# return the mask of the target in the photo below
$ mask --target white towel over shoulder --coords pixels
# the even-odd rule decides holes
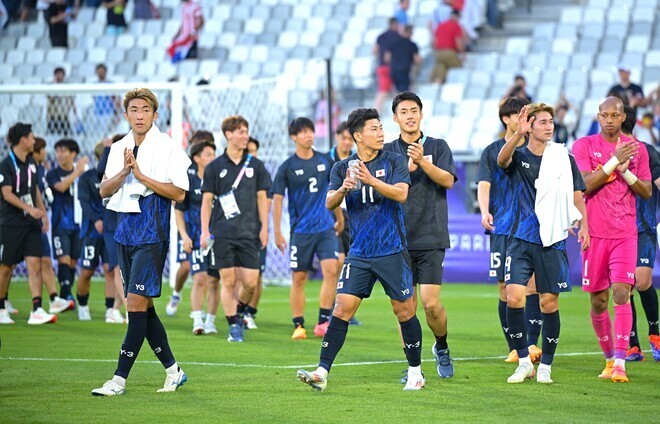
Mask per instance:
[[[190,159],[180,147],[173,141],[169,135],[160,132],[156,125],[153,125],[140,145],[136,161],[142,173],[158,182],[171,183],[177,187],[189,191],[189,181],[187,171],[191,163]],[[131,172],[117,192],[112,195],[106,207],[112,211],[127,213],[137,213],[141,212],[139,205],[139,197],[146,197],[154,192],[138,181]],[[112,145],[106,167],[105,174],[109,179],[122,171],[124,164],[124,152],[126,148],[133,150],[135,143],[132,130],[121,140]]]
[[[561,144],[549,142],[543,154],[539,172],[539,176],[535,183],[536,191],[535,211],[540,225],[540,235],[543,245],[547,247],[568,237],[568,229],[572,227],[574,223],[583,217],[574,204],[574,192],[573,177],[568,150]]]

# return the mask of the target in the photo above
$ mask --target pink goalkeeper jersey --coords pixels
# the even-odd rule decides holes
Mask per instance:
[[[619,173],[614,171],[615,178],[612,182],[606,183],[593,193],[585,196],[590,237],[617,239],[637,236],[636,212],[636,196]],[[578,167],[581,172],[592,172],[597,169],[598,165],[604,165],[614,154],[617,144],[608,142],[599,133],[581,138],[574,143],[572,150]],[[639,150],[630,163],[629,170],[641,180],[651,181],[648,152],[645,147],[638,142]],[[621,141],[627,141],[632,138],[621,135]]]

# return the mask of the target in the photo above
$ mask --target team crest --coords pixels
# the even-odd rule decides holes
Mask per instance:
[[[245,174],[247,178],[252,178],[254,175],[254,168],[247,168],[246,167]]]
[[[375,175],[377,178],[380,177],[384,177],[385,175],[385,170],[383,169],[378,169],[380,170],[376,170]]]
[[[219,176],[220,178],[224,178],[226,176],[227,172],[227,171],[228,170],[224,169],[220,172]]]
[[[318,172],[323,172],[327,169],[326,168],[324,164],[321,164],[317,165],[317,168]]]

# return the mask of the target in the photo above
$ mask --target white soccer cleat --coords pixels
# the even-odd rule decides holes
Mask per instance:
[[[0,309],[0,324],[13,324],[15,323],[11,318],[7,310],[5,309]]]
[[[90,310],[88,305],[86,306],[79,306],[78,309],[78,316],[80,321],[91,321],[91,315]]]
[[[171,316],[175,315],[178,309],[179,303],[181,302],[181,298],[178,296],[172,295],[169,301],[166,306],[166,315]]]
[[[56,314],[64,312],[69,309],[70,305],[70,301],[63,299],[58,296],[56,296],[54,300],[50,302],[49,313],[52,314]]]
[[[245,328],[249,330],[253,330],[258,328],[256,323],[255,320],[251,314],[247,313],[246,313],[243,320],[244,320]]]
[[[156,391],[160,393],[169,392],[173,392],[177,390],[182,385],[187,382],[187,376],[179,367],[179,371],[175,374],[168,374],[165,381],[163,388]]]
[[[201,323],[194,323],[193,325],[193,329],[192,331],[194,335],[204,335],[205,333],[204,325]]]
[[[316,371],[310,372],[303,370],[297,370],[297,378],[302,382],[309,385],[315,390],[322,392],[326,390],[327,386],[327,375],[322,375]]]
[[[125,387],[120,385],[113,380],[109,380],[104,383],[102,387],[92,390],[92,395],[97,396],[112,396],[121,395],[125,394]]]
[[[207,334],[216,334],[219,332],[218,331],[214,323],[206,322],[204,325],[204,333]]]
[[[528,379],[533,378],[535,374],[535,370],[533,364],[529,363],[523,363],[517,367],[515,371],[507,380],[508,383],[521,383]]]
[[[405,391],[413,391],[420,390],[425,387],[425,379],[423,374],[416,375],[412,375],[408,372],[406,383],[403,389]]]
[[[49,323],[55,323],[57,319],[57,315],[48,314],[44,309],[40,307],[36,311],[32,311],[29,318],[28,323],[30,325],[39,325]]]
[[[11,302],[7,299],[5,301],[5,308],[9,314],[13,315],[17,315],[19,312],[17,309],[12,306]]]
[[[106,310],[105,321],[106,323],[115,324],[123,324],[125,323],[125,319],[124,317],[119,310],[112,308],[110,308]]]
[[[551,384],[554,382],[551,378],[551,370],[546,368],[539,367],[537,371],[537,373],[536,378],[538,383],[547,384]]]

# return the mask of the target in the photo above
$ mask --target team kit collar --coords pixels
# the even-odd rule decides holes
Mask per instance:
[[[425,142],[427,138],[422,131],[421,133],[420,131],[420,136],[415,142],[423,145]],[[407,144],[402,138],[400,133],[398,140],[403,143]]]

